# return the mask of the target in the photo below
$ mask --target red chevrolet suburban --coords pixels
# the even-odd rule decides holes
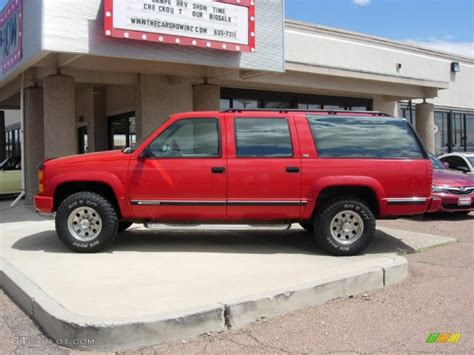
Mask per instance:
[[[150,228],[192,228],[198,225],[217,225],[224,229],[255,227],[289,228],[292,223],[300,223],[303,228],[314,234],[316,243],[333,255],[353,255],[362,252],[375,237],[375,219],[392,218],[404,215],[421,214],[439,208],[440,200],[432,197],[432,167],[426,151],[411,126],[404,120],[376,112],[271,110],[231,110],[223,112],[193,112],[173,115],[149,135],[125,150],[94,153],[47,160],[39,166],[39,195],[35,196],[36,210],[43,213],[56,213],[56,230],[61,241],[75,252],[98,252],[111,245],[118,232],[122,232],[133,223],[141,223]]]

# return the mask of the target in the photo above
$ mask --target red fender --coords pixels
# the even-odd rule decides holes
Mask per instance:
[[[385,215],[385,205],[382,200],[385,196],[385,192],[379,181],[373,178],[364,176],[326,176],[328,177],[323,177],[315,181],[311,187],[308,196],[308,202],[303,211],[302,218],[306,220],[310,218],[316,206],[317,199],[321,192],[327,188],[336,187],[350,186],[365,187],[371,189],[375,194],[380,210],[381,215]]]

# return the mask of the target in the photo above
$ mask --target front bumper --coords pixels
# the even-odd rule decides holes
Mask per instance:
[[[441,200],[441,204],[440,204],[438,209],[431,211],[428,212],[455,212],[474,211],[474,194],[462,195],[453,194],[449,193],[433,193],[433,198],[437,198]],[[461,206],[459,205],[459,198],[471,198],[471,205]]]
[[[34,196],[34,205],[37,212],[47,214],[52,214],[54,211],[54,205],[53,198],[47,196],[38,195]]]
[[[432,196],[431,201],[430,199],[430,204],[429,204],[427,212],[429,213],[432,212],[436,212],[440,207],[442,203],[442,200],[436,196]]]

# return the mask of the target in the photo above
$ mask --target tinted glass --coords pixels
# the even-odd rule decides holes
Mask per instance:
[[[322,105],[318,104],[302,103],[298,103],[298,109],[309,110],[318,110],[322,109]]]
[[[450,168],[454,169],[461,168],[467,168],[468,166],[466,162],[462,158],[455,156],[451,156],[441,159],[444,161],[448,162],[450,166]]]
[[[287,101],[265,101],[263,107],[264,108],[272,109],[275,108],[275,109],[280,108],[291,108],[291,102]]]
[[[241,119],[239,118],[235,120],[237,155],[239,157],[289,157],[293,156],[293,152],[289,127],[286,119],[282,118],[257,119],[251,118],[247,118]]]
[[[466,138],[466,151],[470,152],[474,152],[474,115],[466,115],[466,130],[465,134]],[[474,158],[468,158],[469,160],[474,159]]]
[[[442,162],[436,157],[432,154],[429,154],[429,157],[431,161],[433,169],[442,170],[446,169],[445,168]]]
[[[219,132],[217,119],[183,119],[176,122],[169,127],[158,137],[152,142],[149,148],[154,157],[192,158],[213,157],[220,157],[219,142]]]
[[[246,99],[234,99],[233,102],[233,109],[257,109],[259,105],[258,104],[258,100]]]
[[[309,115],[308,120],[310,124],[315,142],[320,157],[349,158],[422,158],[423,154],[421,148],[407,122],[401,119],[386,117],[353,117],[331,116],[319,116]]]

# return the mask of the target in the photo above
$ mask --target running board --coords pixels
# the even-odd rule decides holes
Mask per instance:
[[[153,222],[149,222],[144,224],[145,227],[151,229],[164,231],[187,230],[201,231],[206,230],[237,231],[258,230],[285,231],[291,229],[291,224],[256,224],[252,225],[248,224],[170,224]]]

